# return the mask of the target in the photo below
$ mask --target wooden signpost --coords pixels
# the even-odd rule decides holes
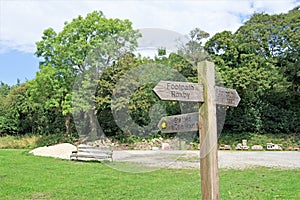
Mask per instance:
[[[159,129],[164,133],[175,132],[183,132],[199,130],[200,146],[200,166],[202,200],[220,200],[219,189],[218,162],[217,130],[216,113],[216,104],[219,104],[229,106],[237,106],[240,100],[240,98],[236,90],[215,86],[215,78],[214,64],[205,60],[198,65],[198,83],[179,82],[167,81],[160,81],[153,90],[157,94],[161,100],[174,100],[181,101],[204,102],[199,109],[199,112],[165,117],[161,119],[158,125]]]

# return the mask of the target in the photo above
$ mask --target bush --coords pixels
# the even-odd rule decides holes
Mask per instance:
[[[18,149],[29,148],[27,149],[35,148],[38,140],[40,139],[40,136],[31,135],[19,136],[11,136],[7,135],[7,136],[0,137],[0,149]]]
[[[234,147],[239,143],[241,143],[243,139],[246,139],[248,143],[248,146],[257,145],[261,145],[265,148],[266,148],[266,144],[269,143],[282,144],[282,147],[285,148],[291,146],[299,146],[300,144],[300,135],[294,134],[295,135],[289,134],[267,134],[249,133],[239,134],[227,133],[223,133],[225,134],[221,134],[218,140],[219,145],[220,144],[227,144],[232,146],[230,147]]]
[[[71,135],[64,133],[55,133],[57,134],[52,134],[41,136],[37,142],[36,141],[36,145],[37,147],[44,146],[48,146],[60,143],[73,143],[74,140],[78,138],[77,135]]]

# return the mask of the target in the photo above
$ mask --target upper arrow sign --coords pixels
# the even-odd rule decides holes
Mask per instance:
[[[203,86],[199,84],[187,82],[181,82],[165,81],[161,81],[154,87],[153,91],[158,95],[161,100],[171,100],[184,101],[203,102]]]
[[[161,100],[168,100],[185,101],[198,102],[202,102],[204,101],[203,92],[203,85],[196,83],[185,82],[165,81],[161,81],[154,87],[153,91],[158,95]],[[240,100],[240,98],[236,90],[216,86],[215,88],[216,94],[216,104],[231,106],[237,106]]]

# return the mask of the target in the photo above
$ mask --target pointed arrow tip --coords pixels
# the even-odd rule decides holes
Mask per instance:
[[[167,123],[165,119],[164,121],[164,117],[162,117],[157,126],[160,131],[163,132],[164,132],[164,129],[165,131],[168,127],[168,123]]]

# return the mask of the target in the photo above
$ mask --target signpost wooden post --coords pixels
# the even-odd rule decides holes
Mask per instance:
[[[198,80],[202,82],[204,90],[204,102],[199,110],[199,127],[200,149],[200,164],[201,186],[201,192],[203,200],[220,200],[219,189],[218,162],[217,141],[217,129],[216,114],[215,91],[215,81],[214,64],[209,62],[201,62],[198,68]]]
[[[205,60],[198,65],[198,83],[166,81],[160,81],[153,90],[157,94],[161,100],[174,100],[181,101],[204,102],[197,113],[193,113],[178,115],[163,117],[158,124],[158,128],[165,133],[194,131],[199,130],[200,146],[200,166],[202,200],[220,200],[219,189],[218,162],[217,130],[216,111],[216,104],[231,106],[237,106],[240,100],[240,98],[236,90],[215,86],[215,78],[214,64]]]

